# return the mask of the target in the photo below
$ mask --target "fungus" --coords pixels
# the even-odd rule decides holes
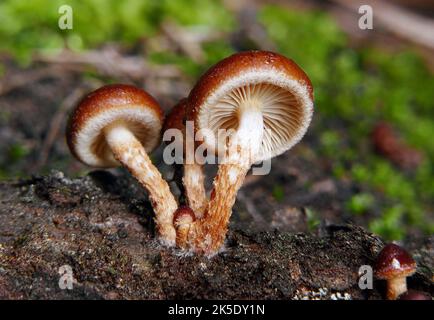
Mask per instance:
[[[375,274],[378,279],[382,279],[387,281],[387,299],[392,300],[396,300],[397,297],[407,291],[406,277],[410,276],[416,272],[416,263],[413,259],[404,249],[392,243],[385,246],[378,255],[375,266]]]
[[[163,129],[164,132],[170,129],[177,129],[181,131],[183,136],[183,145],[178,145],[177,148],[182,148],[183,152],[183,176],[182,180],[188,204],[190,208],[194,211],[196,218],[201,218],[207,203],[206,193],[204,183],[205,178],[202,165],[198,164],[195,159],[194,150],[194,138],[193,141],[193,149],[186,147],[187,137],[185,121],[186,117],[185,112],[185,108],[188,100],[184,98],[179,101],[177,105],[174,106],[170,113],[166,118]]]
[[[176,246],[182,249],[186,249],[187,247],[188,234],[191,226],[195,219],[195,214],[191,208],[187,206],[181,206],[174,212],[174,218],[173,223],[175,227],[176,231]]]
[[[214,181],[214,188],[203,218],[196,221],[192,230],[196,250],[209,255],[216,253],[224,241],[230,216],[237,194],[249,169],[253,163],[271,158],[288,150],[302,138],[310,123],[313,111],[313,90],[309,78],[293,61],[279,54],[263,51],[251,51],[232,55],[213,66],[200,78],[188,97],[187,118],[194,121],[196,131],[204,129],[211,130],[217,138],[221,129],[234,132],[221,144],[214,145],[213,141],[205,136],[204,141],[208,148],[216,153],[225,150]]]
[[[399,296],[398,300],[432,300],[431,296],[424,292],[414,290],[410,290],[404,293]]]
[[[102,87],[84,97],[71,114],[66,133],[68,146],[75,157],[82,162],[92,167],[115,167],[123,164],[148,192],[156,217],[156,225],[160,240],[168,245],[175,245],[176,234],[173,224],[173,214],[177,208],[177,203],[166,182],[151,161],[147,153],[159,145],[161,128],[163,123],[163,113],[157,102],[145,91],[130,85],[115,84]]]

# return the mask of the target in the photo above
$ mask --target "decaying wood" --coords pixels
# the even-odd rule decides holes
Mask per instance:
[[[253,230],[237,230],[236,225],[230,229],[224,250],[211,259],[194,255],[187,255],[176,249],[163,248],[155,239],[150,206],[140,186],[131,177],[117,176],[104,171],[96,171],[83,178],[70,180],[57,171],[48,176],[0,184],[0,298],[17,299],[23,298],[138,299],[194,298],[319,299],[380,299],[385,291],[385,283],[375,280],[373,290],[360,290],[358,284],[358,270],[361,265],[371,265],[384,244],[381,239],[356,226],[328,226],[316,234],[269,232],[257,232]],[[411,243],[407,246],[418,264],[418,272],[407,281],[410,288],[434,294],[433,277],[434,238],[429,238],[415,248]],[[59,288],[59,268],[65,264],[72,268],[74,281],[72,290]]]

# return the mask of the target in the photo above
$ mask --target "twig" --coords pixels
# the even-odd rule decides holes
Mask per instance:
[[[216,39],[223,38],[224,34],[221,32],[216,31],[209,28],[192,28],[182,27],[175,23],[170,21],[166,21],[162,23],[161,28],[163,35],[175,48],[173,49],[181,51],[197,63],[203,63],[205,58],[204,52],[202,48],[202,43],[211,41]]]
[[[5,77],[0,83],[0,95],[5,94],[13,90],[32,82],[35,82],[48,77],[56,77],[68,71],[78,73],[83,72],[89,66],[95,68],[99,74],[116,78],[123,78],[129,81],[143,81],[152,78],[182,78],[182,73],[177,67],[172,65],[158,66],[149,66],[141,56],[122,56],[119,52],[112,48],[106,48],[101,50],[94,50],[82,52],[74,52],[69,50],[65,50],[57,55],[52,55],[38,54],[33,57],[33,63],[41,62],[48,65],[40,68],[18,73],[9,77]]]
[[[0,83],[0,95],[3,95],[13,90],[21,87],[27,84],[32,82],[36,82],[42,79],[52,77],[58,77],[60,72],[60,68],[58,66],[54,66],[50,65],[45,67],[34,70],[26,71],[17,73],[11,76],[5,76]]]
[[[161,26],[164,35],[175,47],[188,56],[194,61],[199,63],[204,61],[204,53],[202,49],[201,44],[196,41],[194,41],[194,37],[189,33],[175,24],[170,22],[164,22]]]
[[[276,46],[270,39],[265,28],[258,20],[258,8],[261,4],[255,3],[258,1],[250,1],[242,0],[240,1],[225,1],[225,6],[237,16],[238,24],[238,29],[236,33],[232,35],[235,46],[239,46],[239,44],[246,41],[246,39],[254,43],[257,49],[276,51]],[[241,47],[240,49],[245,49],[247,48]]]
[[[374,24],[377,22],[391,32],[401,37],[418,44],[434,50],[434,20],[412,13],[407,10],[403,9],[396,5],[382,1],[369,0],[362,3],[373,6]],[[331,0],[334,2],[345,8],[358,12],[358,9],[361,4],[360,1],[348,0]]]
[[[149,66],[141,56],[123,56],[117,51],[112,48],[106,48],[102,50],[93,50],[77,53],[72,51],[66,50],[57,55],[37,55],[33,61],[62,65],[91,66],[96,68],[101,74],[118,78],[118,77],[125,78],[132,80],[142,80],[152,74],[167,78],[175,78],[181,76],[181,72],[177,67],[169,65],[155,67]]]

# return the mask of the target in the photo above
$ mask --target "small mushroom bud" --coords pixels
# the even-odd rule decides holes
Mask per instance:
[[[188,235],[190,228],[192,224],[195,220],[195,214],[191,208],[187,206],[181,206],[175,211],[174,216],[173,224],[176,230],[176,243],[177,247],[183,249],[187,248],[187,243]]]
[[[405,293],[399,296],[398,300],[432,300],[431,296],[424,292],[414,290],[410,290]]]
[[[202,76],[189,95],[187,109],[187,118],[194,121],[196,130],[208,130],[214,133],[214,137],[218,140],[221,129],[231,133],[227,139],[220,139],[216,146],[213,138],[204,137],[204,144],[213,152],[224,155],[219,165],[217,174],[214,180],[214,197],[210,200],[203,218],[196,221],[192,236],[195,240],[196,250],[209,255],[215,254],[224,242],[230,217],[237,193],[241,187],[245,177],[253,163],[279,155],[293,147],[304,135],[310,123],[313,112],[313,88],[308,76],[291,60],[281,55],[265,51],[249,51],[235,54],[221,61],[212,67]]]
[[[173,224],[173,214],[178,205],[167,184],[156,167],[151,162],[148,153],[160,144],[160,133],[163,122],[163,113],[157,102],[145,91],[130,85],[117,84],[105,86],[89,94],[79,103],[70,116],[66,134],[67,142],[72,154],[79,160],[90,166],[97,167],[115,167],[121,164],[127,168],[149,193],[150,199],[155,212],[157,231],[161,240],[168,245],[175,245],[176,234]]]
[[[205,176],[203,170],[203,166],[197,163],[195,159],[194,148],[194,138],[193,141],[193,149],[187,148],[186,143],[187,138],[185,120],[185,108],[187,103],[187,99],[181,99],[178,104],[174,106],[170,113],[166,118],[163,129],[164,132],[170,129],[177,129],[181,131],[183,135],[183,145],[177,146],[178,148],[182,148],[183,152],[184,162],[183,178],[182,180],[188,204],[194,212],[197,218],[201,218],[206,207],[207,203],[206,192],[204,184]]]
[[[406,278],[414,274],[416,270],[416,263],[413,259],[404,249],[392,243],[386,245],[378,255],[375,266],[375,274],[378,279],[382,279],[387,281],[387,299],[392,300],[396,300],[398,296],[406,292],[407,288]]]

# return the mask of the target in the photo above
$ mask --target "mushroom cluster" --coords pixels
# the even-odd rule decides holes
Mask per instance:
[[[244,179],[253,164],[279,155],[293,147],[305,135],[313,114],[313,88],[308,76],[291,60],[276,53],[264,51],[250,51],[235,54],[221,61],[212,67],[201,77],[188,96],[177,104],[163,122],[163,111],[156,101],[143,90],[127,85],[112,85],[103,87],[89,94],[80,102],[71,115],[67,130],[67,141],[73,155],[86,164],[99,167],[125,166],[148,192],[154,210],[158,236],[165,244],[211,256],[217,253],[223,246],[233,206]],[[150,160],[148,153],[160,144],[162,127],[164,131],[176,128],[184,138],[180,147],[183,151],[183,173],[182,184],[187,204],[178,204],[167,183]],[[219,158],[218,171],[208,200],[204,185],[205,177],[201,163],[196,160],[196,149],[202,146]],[[186,143],[188,135],[199,135],[205,130],[210,134],[204,134],[200,146],[196,143],[189,147]],[[186,120],[194,124],[192,133],[187,129]]]

